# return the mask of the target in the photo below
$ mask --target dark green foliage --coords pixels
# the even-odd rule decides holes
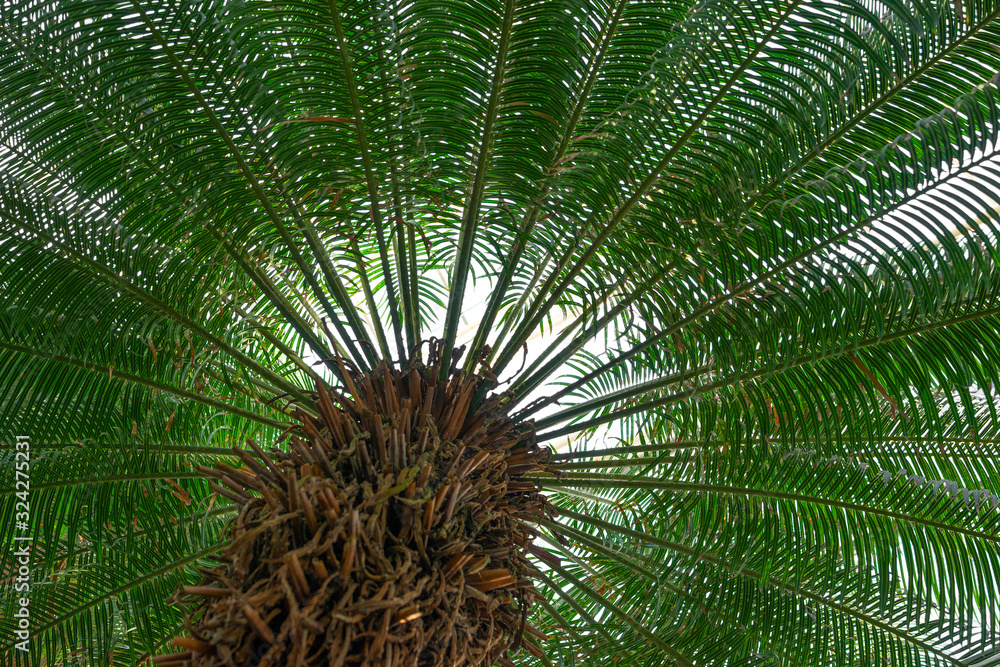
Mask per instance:
[[[465,371],[484,363],[510,393],[510,411],[569,464],[564,478],[533,472],[563,516],[541,522],[536,543],[560,560],[538,561],[543,602],[531,622],[552,637],[542,658],[523,656],[526,665],[993,665],[1000,654],[1000,423],[994,395],[1000,383],[1000,159],[1000,0],[704,0],[243,1],[15,0],[0,8],[0,536],[2,586],[14,572],[15,435],[32,441],[33,654],[14,651],[13,595],[0,608],[0,662],[5,665],[136,665],[181,631],[181,611],[163,601],[210,562],[233,510],[196,466],[234,461],[230,447],[247,439],[275,443],[295,407],[317,415],[309,389],[344,385],[337,354],[367,372],[383,358],[400,367],[431,339],[449,355],[466,344]]]

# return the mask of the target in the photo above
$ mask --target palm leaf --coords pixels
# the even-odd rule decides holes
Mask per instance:
[[[12,518],[18,510],[17,435],[32,443],[30,524],[3,523],[0,569],[5,587],[16,581],[14,546],[31,537],[31,650],[17,650],[16,599],[5,598],[0,630],[3,664],[137,665],[164,651],[183,627],[182,611],[168,599],[223,550],[234,506],[213,490],[202,466],[235,461],[231,447],[250,438],[273,444],[297,415],[320,416],[316,387],[339,391],[384,359],[400,369],[438,339],[445,359],[464,349],[464,372],[488,371],[510,387],[504,403],[550,447],[560,474],[532,474],[560,515],[538,519],[531,556],[542,596],[530,622],[550,638],[517,658],[526,664],[831,665],[991,665],[1000,653],[1000,422],[993,394],[1000,383],[999,75],[1000,3],[771,0],[741,5],[722,0],[317,2],[53,1],[8,3],[0,11],[0,448],[0,510]]]

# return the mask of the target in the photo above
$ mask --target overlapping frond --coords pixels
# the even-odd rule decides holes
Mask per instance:
[[[497,374],[516,419],[532,422],[559,472],[536,475],[560,515],[539,520],[533,558],[544,598],[531,624],[550,637],[524,664],[828,665],[989,665],[999,656],[1000,423],[994,394],[1000,384],[999,5],[997,1],[719,0],[476,0],[232,2],[28,0],[0,8],[0,437],[3,471],[0,511],[16,512],[14,436],[31,440],[32,654],[17,652],[9,600],[0,621],[3,664],[134,665],[162,650],[181,626],[181,613],[164,600],[220,547],[230,508],[193,466],[227,460],[231,445],[251,437],[273,444],[296,409],[316,415],[317,387],[342,388],[351,372],[411,361],[429,340],[462,367]],[[0,561],[5,586],[16,567],[10,549]],[[18,527],[4,522],[0,542],[13,545]]]

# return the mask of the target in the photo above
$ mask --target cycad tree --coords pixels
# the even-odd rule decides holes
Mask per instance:
[[[3,448],[0,650],[4,665],[772,665],[1000,665],[1000,428],[995,397],[1000,359],[1000,161],[1000,3],[996,0],[329,0],[258,1],[10,0],[0,11],[0,425]],[[19,635],[17,576],[30,580],[30,641]],[[16,436],[31,444],[30,498],[18,483]],[[15,553],[30,543],[27,575]]]

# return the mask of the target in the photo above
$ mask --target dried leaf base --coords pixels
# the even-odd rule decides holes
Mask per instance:
[[[446,666],[512,665],[511,655],[521,647],[536,654],[539,633],[526,622],[535,593],[525,551],[533,551],[531,521],[552,510],[533,482],[519,477],[542,466],[547,450],[538,449],[531,427],[511,424],[500,396],[489,397],[475,413],[469,409],[475,393],[488,379],[451,370],[449,381],[438,383],[438,347],[433,345],[428,366],[416,361],[402,372],[385,365],[368,374],[350,373],[340,365],[347,382],[346,395],[317,390],[318,420],[299,413],[301,424],[290,434],[288,451],[267,453],[251,441],[251,451],[234,449],[244,465],[200,469],[215,478],[213,489],[242,506],[231,527],[232,542],[218,567],[205,571],[201,585],[184,587],[175,598],[188,607],[187,636],[173,640],[184,651],[156,657],[155,664],[186,667],[307,666]]]

